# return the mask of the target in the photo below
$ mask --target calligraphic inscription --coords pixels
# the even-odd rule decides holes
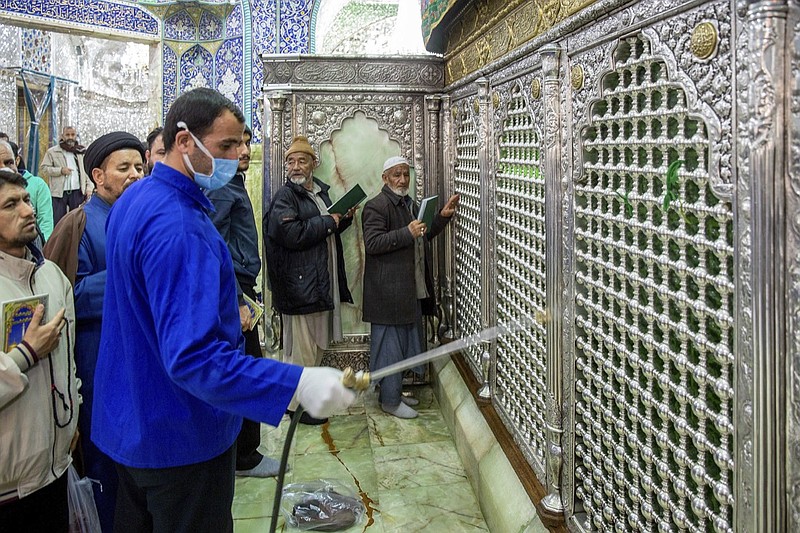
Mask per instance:
[[[0,9],[9,12],[25,16],[48,19],[55,22],[64,22],[99,26],[111,29],[159,36],[159,23],[151,14],[138,6],[113,2],[94,0],[0,0]]]
[[[717,30],[713,23],[709,22],[702,22],[695,26],[691,35],[691,50],[694,55],[700,59],[707,59],[713,55],[717,47],[718,39],[718,35]]]

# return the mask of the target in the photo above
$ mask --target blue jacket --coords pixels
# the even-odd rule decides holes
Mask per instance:
[[[214,208],[195,183],[180,172],[158,162],[151,176],[130,186],[113,207],[107,224],[107,278],[100,349],[95,376],[95,402],[92,423],[92,438],[99,448],[120,464],[140,468],[165,468],[207,461],[225,452],[235,441],[243,417],[277,426],[295,391],[302,370],[299,366],[245,356],[240,347],[242,338],[233,267],[227,246],[206,213]]]
[[[76,360],[79,376],[83,381],[82,393],[84,400],[84,416],[91,416],[93,397],[93,381],[97,355],[100,343],[103,301],[106,283],[105,226],[111,206],[96,194],[83,206],[86,217],[86,225],[78,247],[78,266],[74,290],[77,325],[76,346]],[[89,421],[81,419],[81,427]]]

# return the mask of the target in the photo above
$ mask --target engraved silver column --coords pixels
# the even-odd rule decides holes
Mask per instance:
[[[545,149],[544,166],[546,199],[545,209],[546,221],[546,309],[545,316],[547,335],[546,347],[547,359],[547,444],[546,448],[548,493],[542,501],[543,507],[550,513],[560,515],[565,510],[561,495],[561,474],[563,461],[561,440],[563,432],[562,421],[562,403],[563,399],[561,379],[562,357],[562,289],[563,285],[562,254],[562,231],[563,225],[561,208],[563,199],[561,164],[561,145],[556,134],[560,129],[560,101],[559,72],[560,50],[552,45],[542,49],[543,88],[545,132]]]
[[[270,163],[271,167],[269,171],[271,177],[270,184],[270,195],[282,185],[285,177],[283,162],[284,150],[283,146],[284,138],[284,114],[286,110],[286,105],[287,97],[285,92],[281,91],[268,92],[266,96],[269,102],[269,111],[265,108],[265,113],[271,113],[271,120],[264,120],[264,123],[271,124],[271,134],[269,137]]]
[[[788,163],[788,179],[786,211],[787,241],[786,257],[795,259],[789,259],[787,273],[787,307],[786,312],[789,344],[787,348],[788,365],[787,404],[787,477],[786,482],[788,498],[788,531],[800,531],[800,259],[800,216],[796,216],[800,211],[800,79],[796,76],[800,71],[800,2],[795,1],[794,8],[790,10],[787,22],[787,37],[784,42],[786,52],[784,57],[791,61],[788,71],[794,74],[794,79],[787,80],[786,90],[790,96],[789,107],[786,111],[787,137],[785,154],[793,154]]]
[[[273,91],[265,93],[263,111],[262,124],[269,124],[270,132],[263,132],[262,137],[268,145],[269,155],[269,168],[264,167],[262,181],[265,192],[272,198],[274,192],[283,184],[284,176],[283,155],[284,116],[286,109],[286,94],[282,91]],[[282,329],[282,324],[280,315],[271,303],[271,293],[267,285],[267,275],[262,275],[262,292],[265,304],[269,304],[270,318],[265,318],[264,341],[268,346],[270,352],[277,353],[281,347]],[[266,265],[266,258],[262,256],[262,265]],[[269,320],[269,326],[265,323]],[[265,105],[268,100],[269,105]]]
[[[443,184],[440,153],[441,140],[439,124],[439,112],[441,104],[441,95],[425,95],[424,135],[425,144],[428,148],[425,152],[426,161],[425,165],[428,170],[428,178],[425,184],[426,196],[434,194],[440,194],[440,206],[449,197],[443,190]],[[440,288],[443,279],[440,274],[442,270],[441,265],[445,250],[445,244],[444,239],[437,239],[433,241],[432,251],[433,249],[434,294],[437,310],[429,340],[435,344],[439,344],[439,334],[440,326],[443,321],[443,315],[439,306],[442,300]]]
[[[752,339],[753,361],[752,377],[753,395],[752,465],[753,473],[752,517],[742,517],[746,521],[752,520],[754,532],[787,531],[787,513],[786,490],[796,490],[786,486],[786,350],[787,346],[785,261],[797,262],[797,257],[787,258],[785,245],[786,199],[785,182],[788,150],[785,145],[787,118],[787,16],[789,8],[786,0],[767,1],[740,3],[739,15],[745,15],[744,33],[748,44],[749,61],[746,66],[749,84],[742,88],[746,95],[745,107],[749,120],[740,124],[740,150],[745,150],[748,161],[750,202],[742,216],[750,216],[752,301],[745,313],[752,313]]]
[[[455,322],[455,308],[453,298],[454,293],[452,280],[454,275],[453,258],[455,252],[453,244],[453,224],[447,224],[443,238],[444,257],[441,282],[441,297],[442,321],[439,333],[439,339],[454,339],[456,335],[453,326]],[[440,110],[442,129],[442,161],[441,165],[443,188],[446,198],[455,192],[453,172],[454,156],[452,139],[454,135],[452,114],[456,109],[451,107],[451,97],[442,95]]]
[[[489,179],[490,171],[489,141],[492,137],[490,130],[489,93],[489,81],[484,77],[475,81],[478,87],[479,146],[478,153],[481,182],[481,211],[480,215],[482,259],[481,264],[481,323],[483,329],[494,326],[496,322],[495,287],[494,237],[495,231],[495,210],[494,181]],[[483,385],[480,390],[479,399],[489,401],[492,395],[494,355],[496,351],[496,339],[483,344],[480,363]]]

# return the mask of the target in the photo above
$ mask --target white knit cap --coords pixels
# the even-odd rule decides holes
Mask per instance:
[[[393,156],[386,160],[383,166],[383,172],[384,172],[393,167],[401,164],[405,164],[410,166],[408,160],[403,157],[399,156]]]

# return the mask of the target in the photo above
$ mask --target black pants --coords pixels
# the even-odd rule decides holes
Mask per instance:
[[[235,445],[221,455],[205,462],[178,467],[154,469],[132,468],[117,464],[119,483],[114,531],[122,533],[201,533],[229,533],[233,531],[233,521],[231,511],[234,489],[234,467]]]
[[[259,464],[263,456],[256,450],[260,444],[260,423],[244,418],[241,430],[237,438],[236,470],[248,470],[253,468]],[[243,333],[245,340],[245,354],[259,358],[263,357],[262,353],[257,329],[254,324],[253,329]],[[244,293],[249,297],[255,301],[256,297],[253,285],[243,284],[240,279],[240,285]]]
[[[69,519],[67,489],[67,473],[65,472],[60,478],[22,499],[0,505],[0,533],[46,532],[51,533],[67,533],[68,529]]]
[[[67,212],[75,209],[83,203],[84,199],[84,195],[79,189],[66,192],[65,190],[62,198],[52,197],[53,217],[54,228],[58,222]]]

